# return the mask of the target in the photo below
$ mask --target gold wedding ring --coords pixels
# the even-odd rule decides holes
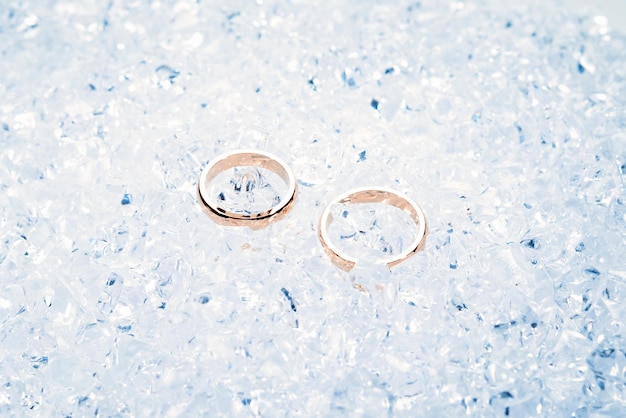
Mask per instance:
[[[396,207],[408,214],[415,223],[418,231],[416,236],[409,246],[400,253],[396,255],[382,259],[379,263],[384,263],[390,268],[403,261],[424,248],[427,229],[425,216],[420,206],[408,197],[402,196],[397,192],[390,189],[377,187],[375,188],[357,188],[343,194],[334,199],[325,209],[320,219],[318,233],[322,246],[329,255],[333,263],[345,271],[350,271],[357,263],[358,259],[347,254],[336,246],[330,239],[328,230],[333,220],[331,208],[338,204],[381,203]]]
[[[294,174],[284,161],[276,156],[269,153],[255,150],[238,150],[223,154],[217,157],[204,168],[200,176],[197,189],[199,200],[204,211],[211,219],[223,226],[245,226],[255,229],[263,228],[281,218],[289,211],[295,201],[297,188]],[[242,213],[227,210],[217,205],[216,200],[210,198],[210,184],[219,174],[233,167],[261,167],[275,173],[285,182],[288,187],[287,197],[281,199],[277,205],[259,213]]]

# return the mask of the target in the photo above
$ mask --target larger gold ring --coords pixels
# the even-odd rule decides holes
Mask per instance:
[[[403,261],[424,248],[427,229],[425,216],[420,206],[407,196],[403,196],[390,189],[377,187],[375,188],[357,188],[343,194],[334,199],[325,209],[320,219],[318,235],[322,245],[335,265],[346,271],[350,271],[357,263],[358,259],[347,254],[336,246],[330,239],[328,229],[333,220],[331,208],[337,204],[380,203],[387,204],[399,208],[410,216],[417,226],[417,234],[411,244],[399,254],[382,259],[379,263],[384,263],[390,268]]]
[[[238,150],[223,154],[217,157],[204,168],[200,176],[197,189],[199,200],[206,214],[218,224],[226,226],[246,226],[252,229],[260,229],[279,219],[287,213],[295,201],[297,189],[295,176],[289,167],[278,157],[269,153],[255,150]],[[243,213],[230,211],[218,206],[215,200],[211,199],[209,186],[213,179],[221,173],[232,168],[244,166],[266,168],[278,175],[288,186],[287,197],[282,199],[278,204],[264,211],[256,213]]]

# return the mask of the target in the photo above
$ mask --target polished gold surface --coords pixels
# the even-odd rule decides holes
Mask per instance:
[[[246,226],[252,229],[260,229],[282,218],[291,208],[296,199],[297,189],[295,177],[289,167],[279,158],[269,153],[253,150],[239,150],[220,155],[204,168],[200,176],[197,189],[198,199],[205,213],[218,224],[225,226]],[[244,166],[265,168],[277,174],[288,186],[287,198],[283,198],[279,204],[265,211],[249,214],[232,212],[217,206],[213,200],[209,198],[210,191],[209,187],[212,181],[221,173],[231,168]]]
[[[337,197],[326,207],[320,219],[318,234],[321,244],[330,257],[332,262],[340,268],[346,271],[351,271],[359,260],[347,254],[336,246],[329,237],[328,230],[333,221],[331,210],[332,206],[340,204],[381,203],[390,205],[399,208],[409,215],[415,223],[418,231],[415,239],[408,248],[397,255],[384,259],[380,261],[390,268],[407,259],[417,252],[424,249],[427,232],[427,226],[425,216],[420,206],[408,197],[403,197],[392,189],[374,187],[376,188],[361,188],[352,190]]]

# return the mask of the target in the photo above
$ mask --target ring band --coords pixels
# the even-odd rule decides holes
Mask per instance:
[[[335,204],[381,203],[390,205],[400,209],[409,215],[416,224],[418,231],[417,235],[409,247],[397,255],[380,260],[390,268],[403,261],[424,248],[427,229],[425,216],[420,206],[411,199],[390,189],[377,187],[375,188],[357,188],[343,194],[334,199],[325,209],[320,219],[318,235],[322,245],[335,265],[345,271],[350,271],[356,264],[358,259],[347,254],[333,244],[329,237],[328,229],[333,220],[331,209]]]
[[[206,214],[217,223],[224,226],[247,226],[253,229],[260,229],[279,219],[287,213],[295,201],[297,189],[295,176],[285,162],[275,155],[265,152],[254,150],[238,150],[223,154],[217,157],[204,168],[199,178],[197,190],[199,200]],[[255,213],[239,213],[227,210],[216,205],[215,201],[209,198],[210,194],[209,185],[219,174],[229,169],[243,166],[264,168],[277,174],[288,186],[288,197],[281,200],[279,204],[261,212]]]

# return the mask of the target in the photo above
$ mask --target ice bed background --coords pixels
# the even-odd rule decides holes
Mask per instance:
[[[626,414],[626,137],[626,47],[619,15],[535,2],[515,5],[492,2],[404,1],[303,1],[7,1],[0,4],[0,415],[7,416],[386,416],[617,416]],[[390,272],[365,264],[349,275],[332,266],[316,238],[317,220],[326,202],[349,188],[371,184],[392,187],[418,200],[427,214],[430,231],[425,250]],[[261,231],[217,226],[201,212],[194,190],[202,167],[219,153],[243,147],[274,151],[291,165],[299,181],[298,203],[287,218]],[[352,287],[352,280],[384,283],[384,291],[360,292]]]

